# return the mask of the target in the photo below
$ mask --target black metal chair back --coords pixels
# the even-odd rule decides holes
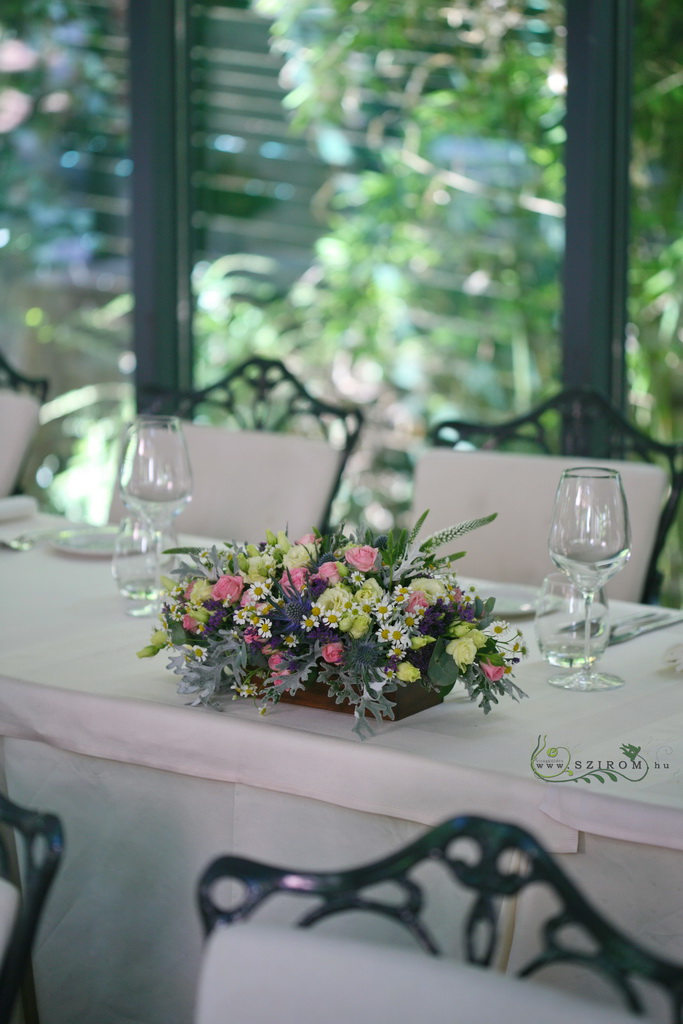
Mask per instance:
[[[669,493],[660,514],[655,541],[646,576],[642,597],[643,603],[655,603],[660,597],[663,575],[657,566],[667,538],[676,517],[683,491],[683,443],[664,443],[652,438],[631,424],[611,401],[600,392],[587,388],[571,388],[562,391],[523,415],[495,424],[484,424],[458,420],[449,420],[436,424],[429,432],[429,443],[443,447],[471,447],[533,454],[564,455],[595,459],[638,460],[662,465],[666,469],[670,484]]]
[[[454,880],[475,893],[474,903],[462,927],[467,961],[480,966],[491,966],[498,945],[499,900],[517,896],[530,885],[545,883],[559,900],[560,908],[543,926],[543,950],[517,972],[521,978],[553,964],[575,964],[595,970],[618,989],[632,1012],[644,1013],[642,1000],[634,982],[642,979],[659,985],[668,997],[673,1023],[681,1024],[683,1009],[683,966],[657,957],[627,938],[598,913],[540,844],[529,833],[514,825],[463,815],[444,822],[393,855],[358,868],[325,874],[284,869],[233,856],[220,856],[207,867],[199,882],[199,908],[207,935],[217,925],[247,920],[262,903],[279,892],[317,898],[319,903],[295,922],[304,928],[340,912],[357,910],[377,913],[402,925],[428,954],[438,955],[442,952],[423,919],[426,892],[410,873],[424,862],[440,862]],[[220,882],[227,879],[240,881],[244,897],[231,908],[220,907],[214,896]],[[512,853],[524,854],[522,868],[504,866],[503,857]],[[475,844],[475,857],[458,855],[458,845],[463,839]],[[569,938],[569,927],[591,940],[587,947]],[[392,895],[381,900],[376,887],[392,882]]]
[[[253,357],[240,364],[215,383],[196,391],[159,395],[149,404],[148,412],[173,411],[182,418],[236,429],[280,433],[295,433],[302,436],[325,440],[340,452],[337,473],[320,526],[323,530],[328,527],[331,507],[349,458],[358,442],[364,418],[358,408],[338,405],[313,396],[280,360]]]
[[[27,377],[23,375],[10,365],[4,356],[0,352],[0,388],[4,388],[34,395],[41,403],[45,401],[49,385],[48,379]]]
[[[21,895],[17,913],[4,954],[0,960],[0,1024],[9,1024],[21,985],[28,967],[34,938],[46,900],[62,855],[63,839],[61,823],[54,814],[36,812],[20,807],[0,793],[0,825],[5,833],[0,835],[0,875],[18,885]],[[16,846],[20,881],[14,877],[17,868],[13,854]]]

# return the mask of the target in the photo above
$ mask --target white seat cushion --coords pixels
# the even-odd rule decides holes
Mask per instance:
[[[334,938],[319,929],[301,930],[248,923],[216,928],[204,946],[194,1024],[530,1024],[547,1020],[557,1024],[626,1024],[640,1019],[619,1010],[600,1006],[533,983],[469,965],[431,957],[425,953]]]
[[[548,551],[549,526],[557,486],[563,469],[584,465],[602,465],[620,470],[628,505],[632,531],[632,555],[626,566],[608,585],[608,594],[615,599],[640,600],[661,509],[668,490],[668,477],[661,467],[643,463],[484,451],[458,451],[436,448],[422,453],[416,468],[412,512],[414,521],[426,508],[431,511],[420,534],[422,538],[441,529],[459,522],[497,512],[495,521],[464,536],[451,550],[465,550],[466,557],[454,567],[464,577],[539,585],[547,574],[555,570]]]
[[[262,431],[237,431],[226,428],[182,422],[193,474],[193,499],[175,522],[179,532],[227,540],[258,542],[264,539],[266,528],[275,531],[288,528],[290,538],[296,539],[320,524],[338,472],[340,453],[325,441]],[[117,492],[110,513],[110,521],[119,521],[125,511]]]
[[[19,893],[16,887],[5,878],[0,877],[0,963],[2,961],[15,921],[19,906]]]
[[[15,486],[21,465],[38,428],[40,408],[40,402],[30,394],[16,392],[9,389],[0,389],[0,493],[0,497],[11,494]]]

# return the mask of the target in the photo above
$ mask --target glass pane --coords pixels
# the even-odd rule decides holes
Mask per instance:
[[[654,0],[637,0],[635,21],[631,227],[629,315],[630,319],[627,347],[630,393],[633,415],[639,426],[660,439],[680,441],[683,435],[683,249],[683,155],[680,126],[683,121],[683,64],[671,40],[680,38],[683,27],[683,9],[678,5],[670,6]],[[670,589],[666,600],[680,606],[680,584],[683,561],[683,525],[680,518],[670,540],[666,576]]]
[[[560,270],[564,244],[564,4],[559,0],[416,3],[255,0],[252,5],[220,3],[195,8],[193,138],[197,188],[195,289],[198,379],[209,383],[251,352],[282,357],[320,391],[339,394],[365,408],[368,424],[343,515],[353,519],[362,513],[381,529],[405,511],[410,497],[410,455],[432,419],[453,416],[495,419],[522,409],[553,388],[559,373]]]
[[[125,32],[126,4],[120,0],[96,3],[11,1],[3,3],[0,15],[0,311],[1,348],[8,361],[25,374],[49,379],[48,398],[42,410],[40,431],[22,475],[22,489],[37,495],[46,507],[95,522],[106,520],[115,444],[122,420],[131,409],[133,361],[129,320],[131,300],[127,225],[131,163],[128,154],[127,43]]]

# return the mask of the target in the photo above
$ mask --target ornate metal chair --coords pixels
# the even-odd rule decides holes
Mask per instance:
[[[676,517],[683,488],[683,444],[668,444],[655,440],[629,423],[608,398],[593,389],[573,388],[562,391],[525,414],[496,424],[483,424],[451,419],[437,424],[429,432],[429,441],[434,447],[462,452],[468,450],[514,453],[520,461],[524,455],[563,456],[595,462],[604,460],[655,465],[666,474],[666,492],[660,504],[658,494],[651,493],[652,500],[657,502],[657,520],[652,532],[651,549],[644,571],[644,582],[639,599],[647,603],[655,603],[660,593],[662,577],[658,564],[666,539]],[[538,495],[528,494],[527,499],[529,509]],[[448,486],[442,474],[442,487]],[[528,579],[516,582],[541,582]],[[644,488],[650,486],[644,477]]]
[[[314,526],[325,530],[347,461],[357,443],[362,425],[362,413],[356,408],[339,406],[313,396],[281,361],[255,357],[240,364],[215,383],[197,391],[158,396],[147,411],[171,410],[181,416],[193,468],[194,498],[177,523],[180,530],[231,539],[260,541],[268,528],[276,530],[289,526],[292,537],[307,532]]]
[[[534,838],[517,826],[464,815],[443,823],[389,857],[354,869],[326,874],[274,867],[235,856],[220,856],[207,867],[199,882],[199,907],[207,936],[217,926],[248,920],[263,903],[280,893],[316,898],[316,904],[297,920],[298,927],[306,928],[333,915],[350,911],[374,912],[401,925],[427,954],[439,955],[442,951],[424,920],[426,891],[413,874],[425,861],[442,865],[450,877],[475,895],[472,907],[462,926],[466,961],[484,968],[492,965],[500,941],[498,903],[503,898],[516,897],[531,885],[549,886],[560,907],[543,926],[541,937],[542,948],[516,974],[525,978],[550,965],[572,964],[595,971],[617,989],[631,1012],[642,1014],[645,1008],[636,983],[644,981],[655,984],[666,995],[673,1023],[683,1020],[683,966],[657,957],[632,941],[600,915]],[[215,896],[225,879],[239,882],[240,896],[231,907],[221,906]],[[391,882],[391,893],[382,892],[378,887]],[[516,862],[502,859],[510,854],[522,856]]]
[[[62,828],[59,820],[54,814],[40,813],[20,807],[0,793],[0,855],[1,911],[0,932],[4,941],[0,945],[0,1024],[9,1024],[17,997],[28,967],[32,945],[42,911],[61,857],[63,846]],[[13,886],[18,866],[21,879],[21,892]],[[17,853],[18,865],[14,862]]]
[[[27,377],[23,375],[10,365],[0,351],[0,388],[33,395],[41,403],[45,401],[48,391],[49,383],[48,379]]]

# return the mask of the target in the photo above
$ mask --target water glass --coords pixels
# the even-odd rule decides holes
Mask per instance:
[[[541,586],[537,600],[535,624],[536,639],[542,656],[552,665],[565,668],[589,667],[597,661],[606,648],[609,638],[609,610],[604,590],[599,591],[591,604],[591,615],[588,661],[585,656],[585,600],[583,594],[564,573],[559,572],[548,575]]]
[[[120,523],[112,560],[112,573],[125,604],[126,613],[133,616],[149,616],[158,612],[160,594],[156,558],[156,533],[140,519],[126,516]],[[161,551],[178,546],[178,540],[172,525],[164,533],[161,539]],[[161,574],[167,574],[175,565],[175,556],[162,554],[159,567]]]

